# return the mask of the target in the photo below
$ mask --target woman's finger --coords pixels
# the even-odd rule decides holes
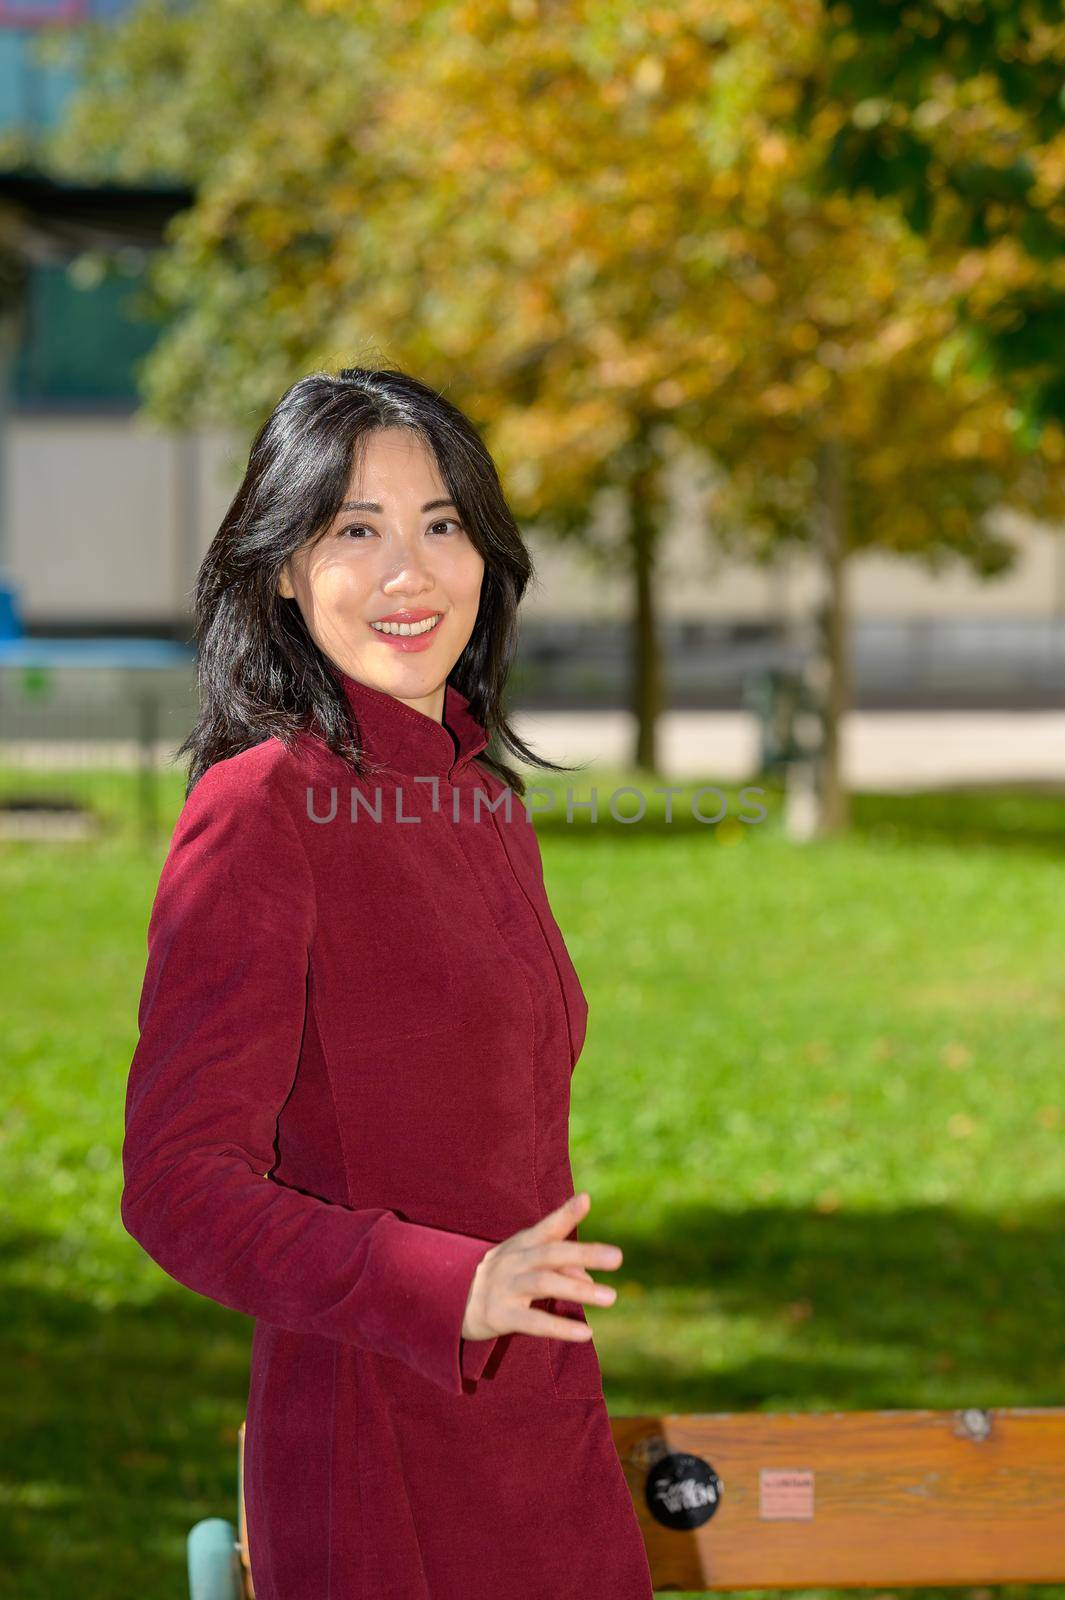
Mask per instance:
[[[595,1282],[585,1267],[579,1264],[563,1264],[555,1268],[556,1271],[580,1281]]]
[[[600,1241],[583,1241],[563,1239],[552,1239],[527,1248],[526,1252],[539,1264],[558,1268],[564,1265],[579,1265],[611,1271],[621,1265],[623,1257],[619,1247]]]
[[[521,1232],[520,1236],[524,1242],[564,1238],[586,1213],[590,1204],[590,1197],[586,1191],[581,1191]]]
[[[588,1323],[578,1319],[554,1314],[533,1307],[529,1307],[515,1312],[513,1318],[515,1331],[526,1332],[538,1336],[559,1338],[573,1342],[585,1342],[593,1336],[593,1331]]]
[[[585,1282],[549,1269],[541,1269],[520,1275],[513,1283],[511,1291],[527,1296],[533,1300],[553,1297],[581,1303],[606,1305],[612,1304],[616,1297],[616,1291],[612,1286],[600,1284],[590,1279]]]

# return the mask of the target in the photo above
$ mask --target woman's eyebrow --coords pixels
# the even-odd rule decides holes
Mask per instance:
[[[384,508],[380,503],[365,501],[350,501],[345,503],[340,507],[340,511],[353,511],[358,510],[382,513]],[[449,506],[457,510],[457,507],[453,501],[448,499],[441,499],[428,501],[421,508],[421,512],[425,513],[430,510]]]

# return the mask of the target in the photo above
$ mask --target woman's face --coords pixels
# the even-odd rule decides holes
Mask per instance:
[[[381,428],[366,438],[362,471],[353,473],[343,507],[322,536],[298,549],[283,566],[278,594],[295,599],[311,636],[325,655],[347,674],[441,721],[446,677],[471,636],[478,612],[484,561],[467,534],[441,477],[432,451],[419,436],[403,428]],[[375,630],[372,624],[398,613],[401,620],[437,619],[428,632],[409,635]]]

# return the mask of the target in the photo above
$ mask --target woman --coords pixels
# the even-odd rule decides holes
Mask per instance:
[[[399,371],[356,369],[299,380],[255,437],[245,477],[199,573],[200,717],[181,751],[191,753],[188,793],[158,885],[126,1105],[123,1224],[159,1265],[183,1285],[255,1318],[245,1441],[245,1501],[256,1600],[646,1600],[653,1594],[643,1540],[613,1441],[584,1303],[609,1304],[615,1293],[588,1270],[617,1268],[621,1250],[573,1237],[590,1201],[574,1194],[568,1154],[569,1079],[583,1044],[588,1006],[550,909],[521,777],[486,749],[490,740],[544,767],[508,726],[500,705],[531,563],[476,428],[436,392]]]

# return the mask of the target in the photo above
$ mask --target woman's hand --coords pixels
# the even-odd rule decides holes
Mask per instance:
[[[601,1305],[611,1304],[617,1296],[614,1288],[594,1282],[586,1268],[615,1269],[623,1261],[620,1248],[604,1243],[583,1243],[566,1237],[589,1209],[590,1197],[584,1190],[534,1224],[491,1247],[478,1264],[470,1287],[461,1334],[466,1339],[484,1339],[514,1331],[584,1343],[593,1336],[587,1322],[531,1307],[531,1300],[554,1298]]]

